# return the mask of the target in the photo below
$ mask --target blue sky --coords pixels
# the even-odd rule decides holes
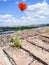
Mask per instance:
[[[15,17],[20,17],[21,14],[20,13],[22,12],[18,9],[18,3],[23,1],[23,0],[0,0],[0,13],[2,15],[2,14],[11,14],[14,15]],[[39,2],[42,2],[43,0],[24,0],[25,3],[27,4],[27,7],[28,5],[35,4]],[[23,15],[24,13],[22,15]],[[48,0],[49,1],[49,0]],[[19,15],[20,14],[20,15]]]
[[[26,25],[38,24],[42,24],[49,23],[49,0],[0,0],[0,26],[13,26]],[[18,7],[18,3],[20,3],[21,2],[25,2],[27,5],[27,9],[23,12],[20,11]]]

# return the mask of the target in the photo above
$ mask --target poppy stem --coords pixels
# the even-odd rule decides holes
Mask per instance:
[[[21,11],[20,16],[20,20],[22,17],[22,12],[24,11]],[[21,30],[21,20],[20,23],[19,30]]]

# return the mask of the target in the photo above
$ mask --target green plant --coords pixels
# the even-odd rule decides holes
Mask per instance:
[[[15,47],[22,47],[22,40],[20,38],[20,31],[18,31],[16,39],[14,39],[12,46]],[[12,39],[13,41],[13,38]]]
[[[14,40],[12,36],[10,41],[13,42]]]

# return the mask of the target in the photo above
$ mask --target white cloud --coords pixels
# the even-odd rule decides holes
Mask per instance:
[[[14,15],[6,14],[4,15],[0,15],[0,23],[1,21],[6,22],[15,22],[17,20],[12,16]]]
[[[15,22],[15,18],[13,18],[13,16],[9,14],[5,14],[7,15],[0,15],[0,26],[11,26],[12,22]]]
[[[9,14],[4,14],[6,15],[0,15],[0,26],[17,26],[21,25],[21,24],[20,20],[15,18],[14,16]]]
[[[46,2],[45,0],[41,3],[38,3],[33,5],[29,5],[26,12],[27,17],[26,17],[28,20],[27,16],[28,17],[30,18],[30,22],[32,22],[32,25],[35,21],[35,24],[42,23],[49,23],[49,6]]]

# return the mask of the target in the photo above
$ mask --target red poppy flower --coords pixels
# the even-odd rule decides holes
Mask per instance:
[[[18,4],[18,8],[22,11],[26,10],[27,6],[24,2],[22,2]]]

